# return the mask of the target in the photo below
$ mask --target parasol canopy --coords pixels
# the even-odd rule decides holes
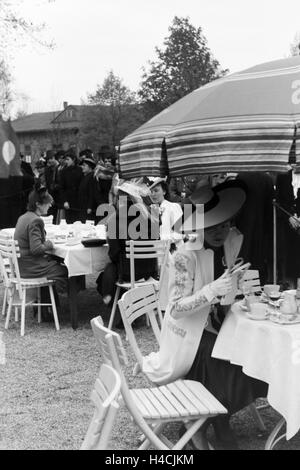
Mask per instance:
[[[19,145],[17,137],[11,125],[10,120],[4,121],[0,114],[0,179],[5,178],[6,179],[12,176],[21,176],[22,174],[20,166]]]
[[[120,166],[123,177],[128,178],[144,175],[161,175],[164,161],[163,154],[167,155],[169,175],[174,177],[195,174],[249,171],[286,171],[291,148],[294,141],[296,162],[300,163],[299,133],[300,121],[300,56],[265,63],[211,82],[187,95],[163,111],[121,141]]]

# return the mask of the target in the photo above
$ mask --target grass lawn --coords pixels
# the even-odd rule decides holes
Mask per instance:
[[[61,331],[57,332],[52,323],[38,323],[33,317],[32,309],[28,308],[25,325],[25,336],[20,338],[20,325],[11,320],[9,329],[4,332],[4,341],[6,345],[6,365],[0,365],[0,450],[31,449],[74,450],[79,449],[93,413],[93,408],[89,396],[98,371],[101,360],[90,326],[90,319],[101,314],[106,324],[109,313],[102,303],[100,297],[95,289],[95,277],[90,275],[87,279],[87,289],[79,294],[79,328],[74,332],[70,325],[67,299],[63,297],[61,301],[64,312],[60,320]],[[263,449],[267,437],[279,418],[279,414],[269,407],[261,411],[267,430],[264,434],[259,431],[247,408],[235,415],[232,421],[241,449]],[[111,437],[110,448],[132,450],[138,447],[138,437],[140,433],[132,422],[126,409],[122,407],[118,415]],[[148,385],[143,375],[136,377],[130,377],[134,360],[122,330],[121,336],[129,357],[128,375],[130,384],[134,386]],[[147,326],[138,329],[137,334],[148,353],[152,350],[154,343]],[[281,449],[300,449],[300,433],[291,440],[280,444]],[[169,429],[170,437],[178,431],[178,424]],[[0,331],[4,331],[4,316],[0,320]],[[2,305],[3,289],[0,284],[0,305]]]

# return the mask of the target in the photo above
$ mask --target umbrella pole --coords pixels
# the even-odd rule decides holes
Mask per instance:
[[[276,201],[274,198],[273,203],[273,283],[276,284],[277,284],[277,232],[276,227]]]

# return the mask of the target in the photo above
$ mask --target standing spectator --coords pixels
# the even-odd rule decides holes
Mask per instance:
[[[277,208],[278,230],[278,245],[277,249],[278,257],[279,275],[282,282],[287,283],[290,288],[295,288],[297,278],[300,277],[300,236],[299,234],[300,222],[299,218],[300,214],[300,170],[294,163],[291,170],[286,173],[279,174],[277,178],[276,189],[276,200],[280,206],[297,218],[289,217]]]
[[[45,186],[46,182],[45,184],[45,160],[42,158],[41,158],[36,162],[35,167],[34,173],[35,179],[35,181],[40,183],[41,186]]]
[[[46,187],[49,193],[52,197],[54,201],[48,212],[48,215],[53,215],[53,220],[55,224],[58,210],[59,196],[58,170],[59,164],[55,157],[54,153],[51,151],[47,151],[46,160],[45,177],[45,181]]]
[[[98,206],[105,203],[109,203],[109,195],[111,190],[113,175],[114,177],[115,168],[110,161],[105,164],[102,161],[98,162],[94,172],[93,186],[92,195],[92,205],[91,209],[97,209]],[[96,223],[101,220],[96,216]]]
[[[273,207],[272,203],[274,195],[274,188],[271,176],[266,173],[256,172],[238,173],[237,180],[241,181],[246,185],[247,193],[247,199],[242,209],[236,218],[236,226],[244,234],[244,239],[240,254],[243,258],[251,263],[251,268],[259,270],[262,285],[271,281],[272,266],[273,252],[272,254],[273,240]]]
[[[80,183],[79,190],[79,205],[80,211],[79,220],[84,223],[86,222],[87,218],[94,220],[95,216],[95,212],[93,209],[93,201],[92,203],[93,193],[94,176],[93,172],[95,168],[96,164],[92,156],[84,158],[80,164],[82,169],[83,177]]]
[[[32,177],[34,177],[34,174],[31,166],[30,163],[26,162],[25,157],[22,153],[20,153],[21,165],[21,169],[24,176],[24,172]]]
[[[83,176],[81,168],[77,164],[76,159],[76,155],[72,151],[68,151],[65,155],[65,168],[60,172],[59,179],[60,188],[63,207],[65,210],[65,217],[67,223],[72,223],[79,219],[79,212],[80,214],[78,192],[81,180]]]

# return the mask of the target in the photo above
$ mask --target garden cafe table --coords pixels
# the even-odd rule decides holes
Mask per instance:
[[[79,242],[74,245],[69,245],[66,243],[57,243],[54,239],[54,248],[51,252],[51,254],[63,259],[64,263],[68,269],[69,285],[68,298],[69,302],[72,328],[76,329],[78,325],[78,319],[77,296],[78,292],[82,287],[82,283],[80,286],[80,276],[89,275],[103,270],[109,261],[108,250],[107,244],[95,247],[85,247]],[[59,225],[46,225],[45,228],[47,233],[51,233],[52,236],[61,230]],[[10,228],[8,229],[4,229],[0,232],[13,236],[15,228]],[[101,229],[96,226],[95,228],[97,235]],[[68,225],[68,230],[72,230],[72,227]],[[86,227],[82,224],[82,230]]]
[[[258,320],[250,319],[246,312],[241,309],[241,302],[236,302],[232,307],[225,320],[219,333],[211,357],[227,360],[236,365],[242,366],[244,374],[263,381],[269,385],[267,398],[270,405],[283,417],[271,433],[264,448],[270,450],[285,434],[277,439],[278,433],[286,423],[286,439],[290,439],[300,430],[300,324],[281,324],[272,322],[268,319]]]

